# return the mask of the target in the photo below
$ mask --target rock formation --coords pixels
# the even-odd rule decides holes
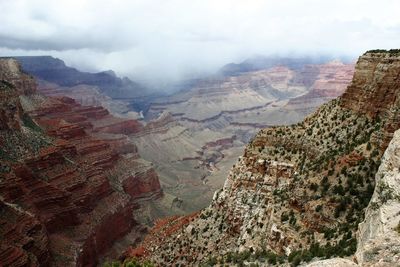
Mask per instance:
[[[400,149],[400,130],[395,132],[394,136],[382,158],[382,162],[376,175],[376,185],[374,193],[368,206],[365,213],[365,220],[359,225],[358,236],[358,242],[356,255],[359,265],[364,266],[393,266],[393,264],[400,264],[400,171],[399,173],[400,161],[399,155]]]
[[[211,205],[196,216],[190,218],[184,226],[168,235],[161,229],[156,229],[151,238],[147,238],[141,247],[145,255],[160,265],[178,264],[223,263],[227,264],[244,262],[282,264],[288,261],[294,266],[315,258],[346,257],[350,258],[317,263],[310,266],[321,266],[334,263],[340,266],[353,266],[351,260],[356,259],[363,265],[384,266],[386,260],[393,263],[398,261],[398,186],[397,149],[398,137],[395,137],[385,154],[382,165],[380,159],[397,127],[397,111],[400,106],[397,102],[400,83],[398,66],[400,59],[399,54],[386,52],[369,52],[359,58],[352,82],[343,96],[324,105],[302,122],[295,125],[262,129],[252,140],[231,171],[222,189],[216,192]],[[366,219],[358,228],[358,224],[363,220],[366,210]]]
[[[138,200],[156,198],[162,194],[157,175],[149,163],[140,158],[135,145],[124,135],[139,131],[141,126],[137,121],[115,118],[102,107],[83,107],[70,98],[49,98],[36,93],[35,81],[29,76],[21,72],[19,65],[15,59],[0,59],[0,70],[1,101],[0,110],[0,177],[0,210],[1,214],[0,235],[0,266],[93,266],[110,249],[114,242],[141,227],[135,217],[139,204]]]

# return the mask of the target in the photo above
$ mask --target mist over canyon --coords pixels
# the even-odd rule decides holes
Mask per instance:
[[[52,55],[63,60],[69,65],[86,71],[99,72],[111,69],[120,75],[139,82],[157,80],[159,84],[205,74],[215,73],[221,66],[230,62],[239,63],[255,55],[276,56],[294,58],[323,55],[335,58],[343,57],[355,59],[367,50],[378,48],[389,49],[398,46],[400,24],[396,13],[400,8],[398,0],[385,0],[378,4],[374,1],[353,0],[347,1],[288,0],[283,2],[264,0],[237,1],[227,0],[214,1],[210,0],[195,1],[172,0],[168,1],[150,0],[83,1],[17,0],[15,1],[0,1],[0,10],[3,10],[0,23],[0,56]]]
[[[47,253],[46,259],[36,258],[52,264],[92,264],[105,255],[116,257],[120,247],[126,246],[142,238],[144,229],[160,218],[173,215],[184,215],[204,208],[210,203],[213,193],[222,186],[230,168],[242,152],[245,145],[259,129],[277,124],[289,124],[299,121],[321,104],[341,94],[351,79],[354,65],[325,59],[297,58],[262,57],[249,59],[241,64],[228,64],[213,76],[183,82],[179,91],[169,95],[149,93],[144,86],[125,78],[118,78],[113,72],[89,73],[70,68],[61,60],[47,56],[2,58],[5,86],[17,87],[23,84],[23,90],[16,92],[14,98],[6,97],[4,101],[13,100],[21,111],[7,125],[13,122],[17,130],[32,128],[34,133],[47,141],[31,150],[28,139],[21,144],[20,134],[9,134],[11,125],[5,128],[3,146],[5,173],[16,172],[10,163],[14,160],[25,162],[24,157],[33,158],[41,167],[27,163],[34,171],[32,178],[57,188],[71,197],[78,188],[77,196],[81,194],[82,186],[92,188],[94,174],[78,174],[76,168],[77,160],[96,166],[95,170],[107,170],[102,179],[109,193],[127,194],[132,200],[133,209],[125,210],[124,228],[117,226],[116,236],[103,241],[95,229],[108,226],[110,220],[123,220],[116,217],[119,211],[111,216],[95,210],[103,205],[99,199],[108,195],[87,195],[93,200],[94,210],[84,201],[78,203],[85,207],[70,224],[59,226],[78,230],[85,217],[104,216],[99,222],[104,226],[94,226],[93,230],[86,229],[88,237],[80,247],[72,234],[67,237],[82,251],[77,261],[70,258],[75,252],[51,246],[58,243],[62,235],[56,231],[54,235],[50,235],[43,253]],[[13,149],[11,139],[26,148],[11,158]],[[107,242],[100,249],[88,244],[93,237],[96,243]],[[10,253],[7,257],[10,262],[23,260]],[[77,175],[83,175],[78,185],[70,185]],[[36,81],[21,72],[20,68],[34,76]],[[130,223],[126,212],[134,213]],[[50,165],[43,163],[44,159],[51,160]],[[7,197],[6,203],[17,200]],[[24,82],[20,82],[18,77],[26,77]],[[89,156],[94,161],[83,160]],[[141,196],[142,192],[153,197]],[[32,199],[28,193],[26,201]],[[5,185],[10,184],[6,178]],[[92,212],[100,212],[99,216]]]
[[[0,266],[22,267],[51,266],[153,267],[160,266],[264,266],[305,267],[396,266],[400,264],[400,60],[400,22],[398,18],[399,2],[394,0],[371,1],[263,0],[235,1],[134,0],[98,1],[0,0],[0,189]]]

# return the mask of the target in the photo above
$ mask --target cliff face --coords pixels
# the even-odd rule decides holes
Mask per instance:
[[[358,262],[361,266],[376,266],[379,264],[390,266],[394,264],[400,264],[400,204],[400,171],[399,173],[400,161],[399,155],[400,149],[400,131],[396,131],[382,159],[382,162],[376,175],[376,185],[374,193],[368,206],[365,213],[365,220],[359,225],[358,236],[358,243],[356,255]]]
[[[400,78],[400,55],[388,53],[369,53],[367,52],[359,59],[354,77],[352,82],[342,97],[342,106],[353,110],[357,112],[367,114],[371,117],[381,116],[385,118],[386,122],[384,127],[385,129],[383,138],[384,140],[382,150],[386,147],[392,138],[393,132],[400,127],[399,111],[400,109],[400,92],[399,88]]]
[[[19,129],[23,113],[22,108],[19,101],[19,95],[26,93],[31,93],[34,87],[34,83],[31,78],[27,75],[22,73],[21,72],[15,60],[9,59],[11,60],[0,60],[0,69],[5,71],[0,72],[0,92],[1,96],[0,101],[0,130]]]
[[[0,266],[80,266],[95,265],[98,259],[102,255],[112,246],[114,242],[140,226],[134,217],[138,207],[137,199],[148,198],[155,198],[162,194],[157,175],[149,163],[140,158],[135,147],[124,134],[137,131],[141,124],[136,121],[119,119],[112,116],[102,107],[83,107],[70,98],[49,98],[36,94],[36,85],[32,78],[22,73],[17,62],[11,59],[1,59],[0,64],[1,90],[0,123],[0,160],[0,208],[1,212],[0,219]]]
[[[345,107],[361,113],[366,113],[371,116],[375,116],[381,114],[386,116],[389,110],[398,106],[399,101],[398,97],[400,93],[398,90],[400,79],[400,56],[382,53],[368,53],[368,52],[361,56],[356,66],[356,70],[352,82],[343,95],[341,105]]]
[[[190,264],[205,262],[236,262],[244,260],[278,262],[289,261],[296,265],[304,260],[308,261],[315,257],[350,256],[356,252],[357,242],[356,238],[357,226],[363,219],[365,211],[375,187],[375,175],[380,164],[380,159],[387,145],[387,137],[392,135],[396,127],[394,115],[398,107],[395,96],[399,91],[398,71],[397,64],[398,56],[382,53],[372,55],[367,53],[359,59],[352,83],[342,97],[325,104],[301,123],[285,127],[277,127],[261,130],[246,148],[244,154],[233,167],[222,190],[216,192],[212,204],[177,233],[170,236],[157,233],[158,239],[143,246],[153,260],[162,265],[175,263]],[[362,231],[368,235],[359,239],[359,245],[374,237],[374,231]],[[386,94],[391,100],[383,99]],[[373,68],[375,72],[366,75]],[[396,222],[390,220],[390,226]]]

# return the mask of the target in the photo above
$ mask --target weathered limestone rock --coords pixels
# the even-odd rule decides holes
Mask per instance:
[[[357,264],[349,260],[345,259],[338,258],[334,258],[332,259],[317,261],[301,266],[310,267],[354,267],[358,266]]]
[[[400,132],[398,129],[395,133],[382,159],[382,162],[376,175],[376,185],[374,193],[366,211],[365,220],[359,225],[358,242],[356,255],[358,261],[361,266],[395,266],[392,264],[400,264]]]

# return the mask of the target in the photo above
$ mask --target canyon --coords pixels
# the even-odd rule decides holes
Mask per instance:
[[[326,103],[302,121],[292,125],[271,127],[260,130],[246,147],[243,154],[231,169],[222,189],[216,191],[211,204],[206,208],[191,215],[160,220],[138,248],[127,250],[127,256],[138,256],[150,259],[157,265],[236,265],[240,264],[279,265],[296,266],[314,259],[338,257],[330,260],[313,262],[308,266],[392,266],[399,263],[398,251],[399,237],[398,194],[398,131],[399,90],[400,57],[397,50],[385,51],[368,51],[358,59],[353,79],[342,96]]]
[[[116,117],[139,120],[143,127],[141,131],[129,135],[130,140],[137,146],[141,157],[153,163],[164,191],[163,200],[143,211],[147,222],[163,216],[177,214],[186,214],[206,207],[212,199],[213,192],[221,187],[230,169],[252,136],[262,128],[278,124],[290,124],[300,120],[313,111],[321,104],[341,94],[351,79],[355,65],[323,59],[300,58],[296,59],[255,57],[235,66],[235,72],[229,71],[231,64],[226,65],[213,77],[185,81],[178,86],[181,90],[168,95],[155,94],[144,96],[146,91],[142,92],[136,88],[134,99],[128,93],[124,98],[109,92],[109,83],[102,84],[97,78],[83,79],[89,73],[82,73],[73,79],[72,70],[61,61],[47,57],[18,57],[24,68],[38,79],[38,91],[42,94],[52,97],[68,96],[83,105],[90,105],[105,108]],[[58,81],[63,75],[68,77],[67,81]],[[53,70],[48,67],[54,65],[58,67]]]
[[[145,120],[152,120],[160,126],[156,128],[151,122],[147,125],[154,130],[137,135],[134,141],[144,158],[154,162],[167,196],[171,195],[170,199],[179,201],[179,207],[171,203],[177,213],[194,212],[207,206],[212,198],[213,192],[222,187],[230,168],[242,153],[245,146],[260,129],[279,124],[291,124],[299,121],[312,112],[320,105],[342,94],[353,76],[354,65],[334,61],[318,64],[312,64],[308,61],[297,61],[287,66],[277,65],[264,69],[238,73],[234,76],[214,77],[198,81],[189,89],[164,97],[158,97],[151,102],[145,116]]]
[[[1,177],[0,182],[1,221],[0,228],[0,266],[92,266],[98,263],[100,258],[111,250],[115,242],[128,235],[133,243],[142,236],[145,228],[136,218],[139,214],[140,203],[160,198],[163,194],[158,177],[150,162],[143,160],[138,153],[137,148],[129,139],[127,135],[136,133],[141,130],[142,125],[137,121],[114,117],[106,109],[99,107],[82,106],[73,99],[64,96],[56,98],[48,97],[38,93],[35,80],[30,76],[22,72],[16,59],[0,59],[1,104],[0,109]]]
[[[229,171],[247,144],[260,129],[278,124],[291,124],[299,121],[312,112],[320,105],[342,94],[352,77],[355,65],[334,61],[320,63],[298,60],[288,62],[250,68],[248,62],[246,68],[227,74],[225,66],[218,75],[190,82],[185,90],[168,95],[146,95],[138,89],[135,93],[147,110],[133,109],[131,96],[122,99],[120,93],[137,83],[118,78],[111,72],[93,74],[80,72],[65,65],[62,61],[49,57],[17,57],[23,68],[37,79],[23,73],[15,59],[0,59],[3,100],[1,114],[2,143],[1,160],[2,179],[0,189],[4,219],[1,232],[7,242],[2,242],[3,265],[85,266],[98,264],[104,258],[116,258],[129,246],[136,246],[156,220],[165,217],[168,225],[170,215],[184,215],[203,209],[209,205],[215,191],[222,187]],[[200,214],[196,213],[187,217],[174,217],[179,225],[172,226],[174,231]],[[278,163],[275,173],[282,173]],[[155,227],[162,227],[163,223],[156,223]]]

